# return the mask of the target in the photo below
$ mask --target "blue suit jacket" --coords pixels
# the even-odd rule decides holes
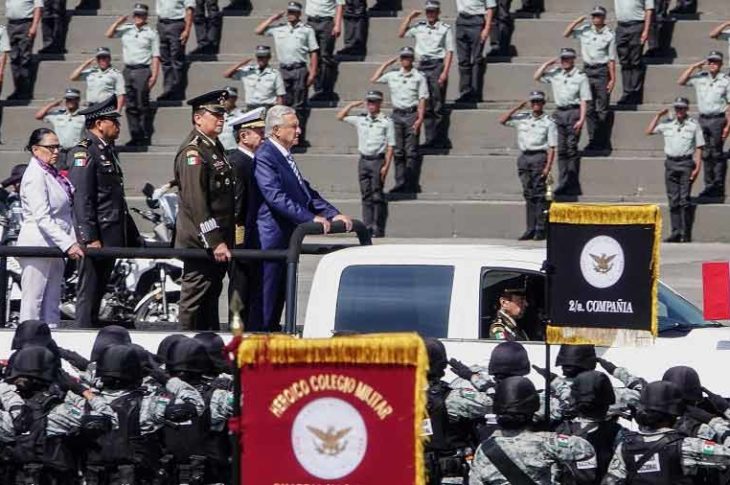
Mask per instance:
[[[257,241],[262,249],[282,249],[287,247],[292,233],[299,224],[313,221],[316,214],[330,219],[339,214],[338,210],[326,200],[304,180],[301,184],[284,156],[271,141],[266,140],[256,152],[254,160],[254,175],[257,188],[254,209],[256,216],[255,228],[249,234],[257,234],[252,239]]]

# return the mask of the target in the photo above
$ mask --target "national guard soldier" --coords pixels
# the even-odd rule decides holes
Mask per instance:
[[[238,96],[238,88],[231,86],[227,86],[223,89],[226,93],[223,103],[225,111],[223,128],[218,138],[223,147],[226,152],[233,150],[238,146],[234,136],[233,128],[230,122],[239,115],[241,114],[241,110],[236,107]]]
[[[223,12],[219,9],[218,0],[195,0],[194,22],[197,42],[197,48],[190,53],[194,54],[213,55],[218,54],[221,40],[223,19]]]
[[[77,240],[91,248],[136,246],[139,242],[139,233],[129,213],[124,196],[123,173],[113,144],[119,135],[119,114],[115,95],[106,100],[78,112],[85,116],[88,135],[68,154],[69,178],[75,188],[73,209],[76,221]],[[97,324],[101,300],[105,293],[107,284],[115,263],[114,259],[84,258],[80,264],[77,292],[76,321],[82,329]]]
[[[95,57],[90,58],[74,70],[69,77],[70,81],[84,80],[87,86],[86,97],[86,102],[91,105],[101,103],[113,95],[117,101],[116,111],[120,112],[125,103],[126,90],[123,75],[115,67],[111,65],[111,52],[109,48],[105,47],[98,47]],[[97,65],[92,67],[89,66],[96,61]]]
[[[535,72],[534,80],[551,85],[557,109],[553,116],[558,129],[558,165],[559,171],[558,184],[554,191],[555,196],[574,198],[583,194],[580,183],[580,156],[578,147],[581,131],[586,119],[587,103],[592,100],[589,82],[587,76],[574,65],[576,54],[575,50],[571,48],[561,48],[560,57],[546,62]],[[561,65],[548,71],[548,68],[559,61]]]
[[[33,43],[40,24],[44,0],[6,0],[5,15],[7,22],[7,32],[9,36],[11,49],[10,59],[15,91],[6,99],[11,100],[23,100],[32,98]]]
[[[711,31],[710,36],[712,38],[724,41],[728,41],[729,48],[728,49],[728,54],[730,57],[730,21],[726,21],[715,28]]]
[[[492,22],[497,5],[495,0],[456,0],[456,7],[458,13],[456,23],[456,44],[460,77],[458,102],[480,102],[482,98],[484,74],[486,63],[484,56],[484,46],[488,42],[492,26]]]
[[[555,466],[571,464],[582,470],[596,470],[595,451],[588,441],[578,436],[570,436],[549,432],[531,431],[533,415],[540,408],[540,398],[531,381],[524,377],[509,377],[499,382],[496,387],[494,401],[494,409],[499,427],[490,438],[482,442],[477,450],[471,465],[469,485],[489,485],[530,484],[547,485],[553,483],[551,475]]]
[[[393,156],[393,148],[395,144],[395,135],[393,121],[380,111],[383,95],[382,91],[372,90],[366,94],[365,101],[356,101],[349,104],[337,114],[337,118],[355,127],[358,135],[358,150],[360,154],[358,165],[358,177],[360,185],[363,217],[363,221],[373,237],[384,237],[387,214],[387,205],[383,191],[383,185],[389,171]],[[358,116],[348,115],[352,109],[366,104],[367,112]]]
[[[335,41],[341,35],[345,0],[306,0],[305,7],[305,13],[307,17],[307,22],[315,32],[316,40],[319,47],[319,59],[317,77],[314,84],[315,93],[311,101],[335,101],[334,87],[337,76],[337,63],[334,57]]]
[[[160,55],[164,80],[164,87],[163,94],[158,97],[158,101],[174,101],[184,99],[186,58],[185,53],[185,47],[189,38],[191,31],[195,6],[195,0],[156,0],[156,7],[158,18],[157,32],[160,38]]]
[[[635,420],[639,426],[638,432],[627,433],[616,449],[609,465],[608,472],[602,483],[606,485],[617,485],[643,483],[662,485],[689,484],[696,483],[695,478],[700,469],[723,469],[730,464],[730,449],[726,440],[724,444],[718,444],[713,441],[687,436],[673,429],[673,425],[685,409],[680,389],[671,382],[658,381],[648,384],[642,392]]]
[[[505,287],[502,291],[498,301],[499,307],[496,317],[490,325],[488,331],[488,339],[515,341],[528,341],[529,338],[525,331],[520,328],[517,322],[524,314],[528,305],[524,286],[516,287],[523,280],[520,278],[515,278],[505,283]]]
[[[727,113],[730,106],[730,77],[721,71],[723,63],[723,54],[718,51],[713,51],[708,54],[705,61],[701,61],[687,68],[679,78],[678,83],[683,86],[690,86],[695,88],[699,118],[699,122],[705,142],[703,156],[705,187],[697,198],[712,201],[724,202],[725,194],[725,181],[727,173],[727,161],[724,155],[723,145],[730,132],[730,125],[727,121]]]
[[[107,38],[121,38],[125,68],[123,72],[125,83],[127,106],[126,111],[131,139],[126,145],[133,146],[144,146],[149,145],[152,132],[152,120],[150,106],[150,91],[156,83],[160,69],[160,38],[156,31],[147,24],[148,14],[148,6],[141,3],[136,3],[133,10],[133,23],[126,23],[127,16],[120,16],[106,32]]]
[[[436,0],[427,0],[425,4],[426,21],[421,21],[411,26],[411,22],[420,15],[421,11],[412,11],[409,16],[404,19],[400,27],[399,37],[411,37],[415,39],[415,54],[418,61],[418,69],[425,77],[428,83],[429,95],[426,108],[426,115],[424,124],[425,138],[425,146],[436,148],[449,148],[448,135],[446,127],[445,100],[449,72],[453,58],[454,42],[453,33],[450,25],[443,22],[439,19],[440,11],[440,2]]]
[[[497,6],[495,13],[495,23],[494,28],[491,32],[491,44],[494,46],[488,55],[493,56],[510,57],[511,53],[510,49],[512,36],[514,31],[514,20],[510,11],[512,0],[496,0]]]
[[[615,14],[617,22],[616,35],[616,47],[621,67],[623,94],[617,105],[634,105],[642,102],[645,73],[645,67],[643,59],[643,46],[648,41],[653,20],[654,6],[654,0],[615,0]]]
[[[557,128],[551,117],[542,112],[545,102],[545,93],[541,91],[531,91],[529,99],[531,106],[531,112],[519,112],[528,102],[523,102],[501,117],[500,123],[517,129],[517,142],[521,153],[518,159],[518,175],[522,184],[523,194],[526,204],[526,231],[518,240],[545,240],[545,212],[547,208],[546,191],[547,193],[546,181],[551,171],[557,144]]]
[[[605,24],[606,10],[603,6],[596,6],[591,13],[591,23],[584,22],[585,16],[579,17],[566,28],[563,36],[578,39],[581,45],[581,56],[583,60],[583,69],[588,79],[593,99],[588,103],[587,117],[586,117],[589,142],[585,150],[601,151],[609,148],[610,143],[608,130],[610,95],[615,86],[616,78],[616,54],[615,33]]]
[[[80,90],[73,88],[67,88],[63,98],[54,101],[41,108],[35,115],[35,120],[41,120],[52,125],[54,131],[57,135],[62,148],[59,154],[59,166],[63,169],[67,169],[67,153],[84,138],[86,128],[85,125],[85,117],[79,114],[79,110]],[[64,103],[65,109],[59,106]]]
[[[688,116],[689,100],[683,97],[677,97],[673,104],[676,118],[661,119],[668,113],[668,109],[663,109],[653,117],[645,131],[646,135],[662,134],[664,138],[664,151],[666,156],[665,167],[665,177],[671,222],[671,234],[664,242],[691,242],[692,211],[691,194],[691,187],[699,173],[702,161],[702,150],[705,144],[703,133],[699,123]]]
[[[414,51],[411,47],[403,47],[400,51],[400,56],[385,62],[375,72],[369,81],[380,84],[387,84],[390,90],[391,102],[393,106],[392,118],[395,132],[395,147],[394,151],[395,171],[395,180],[396,184],[390,193],[415,193],[419,191],[418,182],[419,171],[418,136],[425,117],[426,102],[429,97],[427,81],[424,75],[413,67]],[[399,70],[384,71],[400,59],[401,66]]]
[[[345,56],[359,60],[363,60],[367,53],[367,44],[369,29],[369,18],[367,6],[367,0],[345,0],[343,19],[344,23],[344,46],[341,50],[337,52],[337,56]]]
[[[306,136],[306,123],[309,116],[308,99],[308,89],[315,81],[317,75],[319,62],[319,47],[314,29],[309,25],[300,20],[302,9],[301,4],[295,1],[289,1],[286,12],[280,12],[268,18],[258,25],[255,31],[257,35],[273,36],[281,75],[286,89],[284,104],[296,110],[302,132],[298,146],[306,147],[308,143]],[[280,19],[285,13],[287,22],[272,26],[272,23]]]
[[[244,90],[246,109],[250,111],[259,107],[269,108],[274,105],[283,104],[286,93],[285,85],[280,72],[270,66],[271,50],[270,46],[258,45],[255,51],[256,64],[251,64],[252,58],[245,59],[225,71],[223,77],[240,80]]]
[[[216,264],[204,259],[189,259],[184,261],[180,302],[180,323],[185,330],[218,330],[220,325],[218,302],[227,268],[226,263],[231,259],[230,248],[234,244],[235,176],[218,137],[223,127],[225,111],[222,102],[226,95],[226,90],[215,90],[187,101],[193,108],[192,120],[194,128],[180,146],[175,161],[175,180],[179,189],[179,210],[176,223],[175,247],[212,249]]]

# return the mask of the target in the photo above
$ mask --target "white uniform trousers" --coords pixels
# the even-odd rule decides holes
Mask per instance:
[[[21,282],[22,296],[19,321],[32,320],[40,320],[48,324],[58,324],[60,320],[60,303],[65,266],[63,258],[19,258],[19,262],[22,268]]]

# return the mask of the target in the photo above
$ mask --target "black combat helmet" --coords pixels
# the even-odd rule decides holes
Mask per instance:
[[[528,353],[524,347],[520,343],[512,341],[507,341],[499,344],[494,348],[491,354],[488,366],[488,373],[493,376],[525,376],[529,374],[531,369]]]
[[[30,378],[49,383],[53,382],[57,374],[58,366],[58,361],[52,352],[45,347],[37,346],[27,346],[13,354],[12,365],[7,381],[12,382],[21,377]]]
[[[595,370],[597,362],[596,357],[595,348],[592,344],[569,345],[565,344],[561,346],[556,359],[556,365],[563,367],[571,367],[579,369],[582,371],[589,370]]]
[[[505,378],[498,383],[495,390],[494,401],[494,410],[495,414],[500,415],[510,414],[515,415],[526,415],[531,416],[540,409],[540,400],[537,392],[533,384],[528,378],[517,376]]]
[[[97,375],[101,378],[111,378],[119,381],[128,382],[135,382],[142,379],[142,368],[139,356],[136,350],[130,345],[110,345],[103,350],[97,362]]]
[[[610,405],[616,402],[614,390],[609,378],[606,374],[594,370],[580,373],[571,384],[571,397],[574,404],[583,405],[588,408],[606,408]]]
[[[156,355],[157,355],[158,360],[164,363],[167,361],[171,348],[176,342],[189,338],[184,335],[180,334],[172,334],[167,336],[159,343]]]
[[[662,377],[662,381],[670,382],[676,385],[682,392],[683,398],[686,402],[693,403],[700,401],[703,397],[701,384],[699,375],[693,368],[685,366],[676,366],[668,369]]]
[[[202,332],[195,335],[194,339],[200,342],[206,349],[214,368],[214,372],[218,374],[231,372],[230,366],[224,355],[224,342],[221,336],[214,332]]]
[[[26,320],[19,325],[16,329],[14,335],[11,345],[11,350],[19,350],[23,348],[27,345],[32,345],[44,347],[48,347],[54,343],[51,335],[51,331],[47,324],[39,320]]]
[[[131,339],[128,330],[121,326],[115,325],[112,325],[101,328],[98,332],[91,352],[90,359],[93,362],[97,362],[105,349],[113,345],[127,345],[131,344]]]
[[[444,344],[437,338],[424,338],[424,341],[429,359],[428,380],[440,379],[443,375],[447,365],[447,353]]]
[[[682,392],[674,383],[663,381],[655,381],[647,385],[643,390],[640,397],[639,410],[654,411],[675,416],[679,416],[683,414],[685,406],[682,397]]]
[[[207,351],[204,345],[195,339],[186,339],[177,341],[170,349],[166,363],[166,368],[169,372],[174,373],[184,372],[194,374],[208,374],[211,370],[212,364]]]

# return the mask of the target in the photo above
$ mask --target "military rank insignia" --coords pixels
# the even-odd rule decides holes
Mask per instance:
[[[85,167],[87,164],[88,160],[88,156],[86,152],[78,152],[74,154],[74,158],[73,165],[75,167]]]
[[[190,166],[201,165],[202,163],[202,159],[198,151],[194,150],[191,150],[186,153],[186,164]]]

